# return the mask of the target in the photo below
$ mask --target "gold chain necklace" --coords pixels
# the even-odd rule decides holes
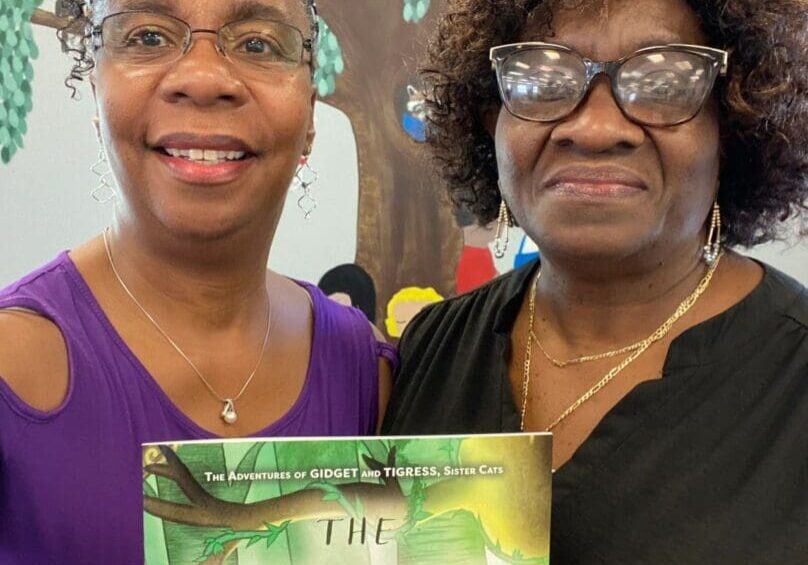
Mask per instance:
[[[650,335],[633,346],[631,350],[624,348],[625,352],[632,351],[630,355],[619,364],[611,369],[606,375],[574,402],[544,430],[549,432],[583,404],[605,387],[608,383],[641,355],[654,343],[662,339],[671,329],[676,322],[693,306],[708,287],[723,255],[721,252],[692,293],[680,303],[674,313]],[[526,341],[525,356],[523,371],[521,419],[520,428],[524,432],[525,419],[529,394],[530,374],[532,347],[532,339],[530,335]],[[541,274],[540,270],[533,281],[529,301],[529,322],[530,333],[533,333],[535,317],[535,301],[538,284]],[[603,358],[616,355],[599,354]]]
[[[534,330],[530,328],[530,336],[534,341],[547,360],[557,367],[560,368],[613,357],[639,349],[642,345],[642,341],[637,342],[619,349],[609,351],[593,355],[587,355],[565,360],[560,360],[553,357],[547,351],[542,344]]]
[[[240,390],[235,396],[228,398],[219,395],[197,367],[176,343],[162,328],[155,319],[141,304],[127,286],[118,272],[113,259],[107,233],[108,228],[103,231],[103,237],[107,258],[111,268],[118,282],[125,292],[151,323],[177,352],[189,365],[213,396],[223,403],[223,409],[220,415],[224,422],[231,425],[237,422],[238,416],[234,403],[239,400],[255,376],[263,359],[272,324],[272,311],[270,298],[267,293],[267,310],[266,331],[258,360],[254,368],[247,378]]]

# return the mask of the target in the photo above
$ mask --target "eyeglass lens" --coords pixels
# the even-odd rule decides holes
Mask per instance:
[[[104,49],[117,59],[130,64],[143,65],[168,63],[179,58],[191,41],[191,29],[182,21],[172,17],[146,12],[125,12],[108,17],[104,22],[102,33]],[[230,60],[252,67],[270,69],[282,65],[294,65],[301,62],[303,54],[303,38],[299,30],[283,23],[267,20],[245,20],[226,25],[219,30],[219,46]]]
[[[672,50],[656,50],[645,53],[639,53],[623,62],[613,79],[612,88],[618,104],[630,118],[651,125],[669,125],[686,121],[697,114],[716,76],[715,65],[707,58],[692,52]],[[587,70],[583,59],[575,53],[553,48],[520,49],[506,57],[499,69],[500,87],[504,102],[512,113],[527,120],[552,121],[561,119],[573,111],[586,94]]]

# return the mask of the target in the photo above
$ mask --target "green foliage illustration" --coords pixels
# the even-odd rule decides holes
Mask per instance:
[[[42,0],[0,0],[0,159],[7,164],[17,151],[23,147],[23,137],[27,132],[26,117],[32,109],[32,90],[33,68],[30,62],[38,57],[38,49],[33,39],[32,26],[30,20],[34,10],[41,4]]]
[[[363,516],[363,511],[361,501],[357,498],[353,505],[343,493],[339,486],[324,482],[313,482],[306,488],[311,489],[319,489],[325,492],[322,501],[336,501],[343,507],[348,515],[357,518]]]
[[[319,26],[319,39],[316,57],[317,63],[317,68],[315,72],[314,79],[317,90],[320,97],[326,97],[333,93],[336,89],[336,80],[337,76],[343,73],[345,67],[342,50],[337,37],[323,19],[320,19]]]
[[[290,522],[287,520],[277,526],[265,522],[265,529],[261,530],[247,531],[238,531],[228,530],[215,537],[209,538],[205,540],[205,547],[203,553],[196,561],[201,562],[207,561],[210,557],[223,554],[225,551],[225,545],[234,542],[239,542],[245,540],[249,540],[246,546],[248,548],[262,541],[265,541],[265,547],[270,548],[277,539],[286,529]]]
[[[549,555],[533,558],[527,558],[521,554],[520,550],[515,550],[512,555],[507,554],[502,548],[500,543],[492,541],[486,533],[479,516],[474,518],[477,526],[477,528],[484,540],[485,545],[488,550],[501,561],[505,562],[511,565],[549,565]]]
[[[403,17],[406,22],[417,23],[422,20],[429,10],[431,0],[404,0]]]

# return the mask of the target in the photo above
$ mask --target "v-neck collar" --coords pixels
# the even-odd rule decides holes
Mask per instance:
[[[778,322],[779,313],[790,312],[806,289],[796,281],[767,265],[762,264],[764,275],[761,281],[751,292],[730,308],[685,330],[672,341],[663,368],[662,379],[640,382],[609,410],[571,457],[555,473],[555,480],[568,484],[577,484],[580,475],[599,465],[617,445],[644,421],[642,414],[651,415],[656,405],[667,400],[668,395],[657,396],[652,393],[669,375],[693,375],[692,369],[712,363],[734,351]],[[500,380],[501,415],[500,426],[501,431],[519,431],[520,419],[508,376],[508,356],[511,334],[526,294],[541,262],[536,260],[513,272],[506,283],[503,294],[503,301],[494,318],[493,332],[498,342],[501,363]],[[804,323],[808,322],[808,312],[796,311],[790,313]],[[631,427],[623,426],[629,417],[634,421]],[[647,403],[648,398],[655,398],[655,402]],[[750,325],[756,331],[750,332]]]

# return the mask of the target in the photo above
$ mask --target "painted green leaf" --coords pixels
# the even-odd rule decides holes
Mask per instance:
[[[251,538],[250,539],[246,546],[247,547],[249,547],[259,542],[263,539],[261,536],[256,535]]]
[[[34,74],[31,60],[38,58],[39,51],[34,41],[30,20],[34,10],[40,6],[43,0],[0,0],[0,159],[7,164],[17,151],[23,147],[22,140],[28,129],[26,119],[33,106],[31,82]]]
[[[388,455],[390,450],[389,444],[383,440],[374,440],[361,442],[364,448],[370,456],[373,459],[383,465],[387,464]]]
[[[317,68],[314,75],[314,80],[319,96],[324,98],[332,94],[336,88],[336,77],[344,72],[345,66],[342,50],[337,37],[332,31],[324,20],[320,18],[319,29],[319,39],[316,57],[317,63]]]
[[[403,12],[402,13],[404,21],[411,23],[418,23],[424,18],[428,11],[430,6],[430,0],[404,0]]]

